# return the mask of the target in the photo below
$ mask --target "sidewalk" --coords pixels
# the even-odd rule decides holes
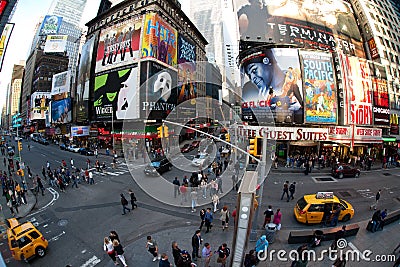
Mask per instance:
[[[18,214],[17,212],[15,218],[19,219],[24,217],[28,215],[35,206],[37,202],[36,196],[29,190],[28,191],[26,194],[26,196],[27,204],[23,204],[18,207]],[[5,217],[7,218],[11,218],[11,212],[9,208],[7,206],[4,198],[2,198],[0,202],[3,208],[3,213],[5,213]]]

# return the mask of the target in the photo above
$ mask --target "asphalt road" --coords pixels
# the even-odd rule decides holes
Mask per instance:
[[[74,266],[109,266],[109,258],[102,250],[103,237],[108,235],[110,230],[117,230],[124,245],[131,244],[147,235],[167,230],[173,235],[179,235],[178,228],[191,224],[198,224],[198,213],[191,213],[189,208],[168,205],[157,201],[152,197],[140,190],[132,176],[138,176],[143,175],[144,164],[142,159],[131,163],[135,167],[129,170],[126,164],[121,162],[115,170],[109,169],[105,175],[95,173],[95,185],[81,184],[78,189],[69,188],[63,193],[51,189],[47,190],[45,196],[38,196],[38,202],[35,209],[24,219],[34,221],[38,228],[50,242],[47,256],[41,259],[34,259],[29,266],[64,266],[68,264]],[[332,191],[350,202],[355,208],[355,217],[349,222],[357,222],[369,218],[372,214],[368,207],[373,201],[376,190],[382,189],[381,208],[386,208],[390,211],[400,208],[400,189],[399,182],[400,171],[396,169],[385,171],[375,171],[364,173],[358,178],[348,178],[331,182],[317,182],[316,178],[321,178],[330,176],[320,173],[307,175],[282,171],[270,173],[264,187],[264,194],[261,213],[269,203],[275,209],[280,208],[283,214],[282,223],[285,228],[301,229],[312,227],[296,223],[292,212],[296,201],[288,202],[280,200],[284,180],[297,181],[296,199],[305,194],[314,193],[318,191]],[[33,173],[41,173],[41,167],[48,160],[53,167],[60,165],[62,158],[68,162],[72,156],[77,167],[85,167],[87,157],[61,150],[55,145],[44,146],[37,143],[31,143],[31,151],[27,152],[26,144],[22,153],[22,158],[32,169]],[[121,215],[122,210],[119,200],[119,195],[122,191],[126,195],[129,188],[133,189],[137,196],[139,208],[125,215]],[[5,242],[1,242],[0,248],[8,266],[26,266],[25,263],[17,262],[12,259]],[[231,191],[221,199],[221,204],[233,207],[236,202],[236,193]],[[183,173],[176,167],[165,177],[172,180],[174,176],[182,177]],[[110,165],[111,157],[100,155],[99,160]],[[137,253],[145,253],[142,247],[137,247]],[[259,216],[259,225],[262,225],[262,216]],[[6,217],[11,216],[4,210]],[[89,157],[93,163],[95,158]]]

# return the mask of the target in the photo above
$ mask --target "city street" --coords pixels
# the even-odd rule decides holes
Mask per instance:
[[[161,252],[167,252],[172,258],[170,245],[173,240],[178,240],[181,249],[191,250],[190,239],[200,222],[198,212],[192,214],[188,206],[170,205],[160,202],[142,191],[136,183],[136,179],[143,178],[143,158],[128,163],[129,167],[124,163],[119,163],[117,169],[108,169],[106,174],[94,173],[95,185],[80,184],[78,189],[67,188],[65,193],[48,187],[44,196],[38,195],[36,207],[21,221],[28,220],[33,222],[49,241],[48,253],[44,258],[31,260],[31,266],[46,266],[50,262],[55,266],[112,266],[112,262],[102,249],[103,238],[112,230],[116,230],[120,236],[122,243],[126,248],[126,255],[129,266],[155,266],[145,248],[145,236],[153,235],[159,243]],[[377,170],[365,172],[358,178],[348,178],[326,182],[320,182],[321,178],[331,177],[327,172],[313,172],[307,176],[301,173],[293,173],[291,169],[280,168],[270,172],[264,187],[263,203],[259,208],[261,213],[265,210],[267,205],[272,205],[274,210],[280,207],[282,214],[282,229],[277,241],[270,247],[277,249],[292,249],[298,246],[287,245],[287,234],[292,229],[314,229],[320,226],[308,226],[297,223],[293,215],[293,209],[296,200],[305,194],[311,194],[320,191],[332,191],[352,204],[355,209],[355,215],[349,223],[363,223],[371,217],[373,212],[369,210],[377,190],[383,190],[379,208],[387,208],[389,212],[400,209],[399,197],[400,193],[399,181],[400,173],[399,169]],[[76,166],[85,167],[87,157],[61,150],[55,145],[44,146],[40,144],[31,142],[31,151],[22,150],[22,159],[31,167],[33,174],[40,173],[42,167],[48,159],[52,167],[57,167],[64,158],[67,162],[73,157]],[[219,227],[219,214],[217,212],[212,236],[203,234],[215,249],[224,241],[230,245],[233,236],[231,228],[228,232],[223,233]],[[128,189],[133,189],[138,200],[139,208],[121,216],[122,211],[119,194],[123,192],[128,199]],[[221,199],[221,205],[227,205],[232,211],[236,201],[236,193],[228,190],[231,184],[230,177],[223,175],[225,193]],[[288,202],[280,199],[284,180],[297,181],[297,186],[294,201]],[[1,243],[1,250],[8,266],[24,266],[27,264],[12,259],[5,240]],[[368,238],[372,235],[362,227],[358,236],[351,239],[353,244],[357,247],[365,245],[363,239],[366,233]],[[369,245],[377,251],[393,251],[394,241],[383,244]],[[388,235],[399,231],[399,224],[394,223],[375,235]],[[104,155],[99,155],[99,160],[109,165],[111,158]],[[161,183],[159,188],[154,188],[154,192],[168,190]],[[172,170],[171,177],[177,175],[181,179],[183,175],[176,170]],[[5,217],[10,216],[8,209],[4,209]],[[258,225],[262,225],[263,218],[260,214]],[[95,156],[90,156],[91,162],[95,162]],[[169,195],[173,200],[173,187]],[[5,207],[4,197],[1,204]],[[366,266],[354,264],[348,266]],[[248,246],[254,246],[253,242]]]

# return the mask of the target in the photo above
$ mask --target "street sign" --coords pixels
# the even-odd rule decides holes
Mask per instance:
[[[21,127],[23,125],[19,124],[17,124],[13,125],[14,128]]]

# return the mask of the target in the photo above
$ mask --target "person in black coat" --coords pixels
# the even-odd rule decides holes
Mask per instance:
[[[172,254],[174,259],[174,263],[177,267],[178,261],[180,259],[181,255],[181,250],[178,246],[178,243],[175,241],[173,241],[172,244]]]
[[[132,209],[133,210],[138,207],[136,203],[135,203],[137,200],[134,193],[130,188],[128,191],[129,192]]]
[[[197,259],[197,258],[201,258],[201,256],[199,256],[199,249],[202,242],[201,235],[200,237],[201,232],[200,230],[196,230],[195,234],[192,237],[192,246],[193,250],[192,253],[192,258],[195,262]]]
[[[173,265],[169,262],[168,257],[165,253],[162,253],[161,256],[161,258],[159,262],[159,267],[170,267]]]

